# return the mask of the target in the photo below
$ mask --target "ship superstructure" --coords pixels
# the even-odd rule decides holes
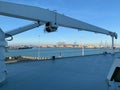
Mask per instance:
[[[29,80],[32,81],[36,80],[36,78],[42,78],[38,80],[42,80],[37,82],[41,85],[37,85],[41,87],[40,89],[44,90],[48,90],[48,88],[42,86],[44,85],[46,80],[55,80],[55,82],[53,81],[48,84],[49,89],[57,90],[59,90],[55,88],[62,86],[60,90],[69,90],[73,90],[72,87],[77,90],[80,90],[81,85],[81,89],[85,90],[88,89],[87,86],[91,89],[91,88],[100,87],[105,87],[102,89],[99,88],[95,90],[105,90],[110,86],[108,86],[109,84],[112,88],[108,88],[111,90],[113,88],[113,90],[120,87],[116,82],[119,82],[120,68],[120,64],[114,64],[113,65],[109,72],[108,70],[111,66],[112,62],[116,63],[117,62],[119,63],[119,60],[116,61],[116,60],[113,55],[114,55],[114,38],[117,39],[117,34],[108,30],[89,24],[75,19],[58,13],[54,11],[52,11],[38,7],[31,6],[19,4],[4,2],[0,1],[0,15],[24,19],[34,21],[35,23],[24,26],[7,32],[4,32],[1,28],[0,31],[0,52],[1,50],[0,57],[0,83],[4,82],[6,79],[7,73],[6,66],[4,62],[5,56],[5,47],[7,43],[6,42],[5,38],[11,37],[10,41],[14,38],[12,36],[26,31],[40,26],[45,24],[45,31],[49,32],[53,32],[57,30],[59,26],[76,29],[79,30],[83,30],[91,32],[104,34],[112,37],[112,47],[113,51],[112,54],[108,55],[102,55],[94,56],[94,58],[85,57],[77,58],[79,57],[73,58],[66,58],[71,60],[62,60],[62,59],[55,62],[60,62],[60,63],[56,63],[50,70],[46,68],[43,69],[44,71],[39,70],[35,71],[36,68],[32,68],[36,77],[34,77],[32,73]],[[24,70],[20,72],[22,76],[20,78],[24,80],[27,78],[27,77]],[[102,63],[107,65],[103,70],[102,64],[100,68],[99,64],[97,67],[97,61]],[[63,64],[62,62],[65,62],[67,66],[67,64],[78,64],[74,66],[73,67],[68,65],[68,67]],[[44,78],[39,74],[50,74],[50,76],[44,77]],[[98,79],[100,75],[101,81],[102,82],[106,83],[104,85],[100,83],[99,82],[99,78],[97,81],[97,77]],[[93,67],[93,64],[88,64],[89,60],[92,63],[93,61],[91,60],[96,60]],[[17,88],[19,88],[19,85],[24,88],[25,83],[23,80],[24,84],[20,83]],[[31,85],[30,86],[32,90],[35,88],[38,86],[33,85],[33,89]],[[8,76],[8,83],[10,79],[11,81],[12,76]],[[96,86],[91,85],[92,81],[97,84],[96,85]],[[65,82],[61,82],[59,78],[66,80]],[[45,63],[49,66],[53,64],[48,65],[48,64],[53,62],[52,61],[48,61],[49,63]],[[14,76],[13,72],[13,70],[10,74]],[[14,78],[14,82],[16,82],[18,80]],[[58,86],[53,84],[57,83],[58,82]],[[27,87],[25,88],[30,90],[29,86],[28,85],[28,89]],[[58,77],[60,76],[55,76],[59,74],[62,76]],[[29,64],[27,65],[31,65],[31,61],[30,63],[28,62]],[[79,66],[82,64],[84,67]],[[12,69],[12,65],[7,65],[10,66]],[[72,59],[76,59],[73,62]],[[44,68],[44,64],[40,64],[43,66]],[[63,66],[65,67],[59,67],[60,66],[64,65]],[[83,84],[87,85],[83,87]],[[21,64],[26,64],[24,63],[18,63]],[[50,71],[52,70],[56,72],[54,72]],[[107,78],[107,73],[109,73]],[[25,82],[27,83],[25,84],[29,83],[31,82]],[[9,88],[9,82],[8,84],[8,88]],[[4,90],[5,86],[4,85],[3,90]],[[20,74],[16,73],[18,75],[20,75]],[[55,79],[51,78],[56,78],[56,81]],[[88,60],[87,62],[84,61]],[[78,63],[74,62],[77,61]],[[100,70],[101,74],[99,72]],[[112,84],[113,83],[115,83],[116,84]],[[110,59],[113,58],[112,60]],[[58,68],[57,65],[57,64],[58,64]],[[65,76],[66,78],[63,77]],[[106,81],[107,83],[104,82]]]

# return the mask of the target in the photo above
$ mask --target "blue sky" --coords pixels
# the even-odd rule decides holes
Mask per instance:
[[[6,1],[11,2],[28,5],[36,6],[44,8],[51,10],[57,10],[57,12],[85,22],[101,27],[114,32],[117,32],[119,37],[120,31],[119,32],[120,26],[120,0],[28,0],[0,0],[1,1]],[[9,44],[38,44],[40,40],[41,44],[54,44],[57,42],[63,42],[72,43],[76,42],[80,44],[99,44],[102,40],[103,44],[105,42],[111,43],[111,38],[108,36],[100,34],[97,34],[85,31],[78,31],[73,29],[67,28],[59,27],[57,31],[52,33],[45,33],[44,30],[44,26],[38,28],[36,28],[26,32],[22,33],[18,35],[15,35],[13,41],[9,42]],[[6,31],[28,24],[33,22],[31,21],[23,20],[9,17],[1,16],[0,17],[0,27],[4,30],[2,31]],[[118,36],[118,40],[114,40],[116,44],[120,44],[119,38]],[[40,39],[39,37],[40,34]]]

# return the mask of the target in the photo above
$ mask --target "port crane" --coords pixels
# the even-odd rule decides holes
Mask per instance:
[[[0,15],[11,17],[23,19],[27,20],[34,21],[34,23],[28,25],[12,30],[5,32],[1,29],[0,30],[0,83],[1,83],[6,80],[6,76],[7,72],[6,73],[5,59],[5,47],[7,44],[7,40],[6,42],[5,38],[11,37],[11,41],[12,40],[12,36],[29,30],[40,26],[43,25],[45,25],[45,31],[49,32],[53,32],[57,30],[59,26],[60,27],[64,27],[71,28],[79,30],[83,30],[91,32],[104,34],[108,35],[112,37],[112,48],[114,48],[114,38],[117,39],[117,33],[113,32],[110,31],[93,25],[89,24],[85,22],[80,21],[76,19],[66,16],[62,14],[60,14],[54,11],[51,11],[47,9],[45,9],[38,7],[26,5],[12,3],[8,2],[0,1]]]

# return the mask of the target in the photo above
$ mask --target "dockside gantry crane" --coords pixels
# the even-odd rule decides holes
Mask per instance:
[[[7,44],[7,40],[6,42],[5,38],[12,37],[12,36],[26,31],[40,26],[43,25],[45,25],[45,30],[48,32],[53,32],[57,30],[59,26],[64,27],[71,28],[79,30],[83,30],[91,32],[104,34],[108,35],[112,37],[112,48],[114,48],[114,38],[117,39],[117,34],[114,32],[112,32],[102,28],[89,24],[75,19],[58,13],[54,11],[51,11],[47,9],[45,9],[38,7],[30,6],[26,5],[18,4],[7,2],[0,1],[0,15],[2,15],[12,17],[28,20],[36,22],[35,23],[24,26],[10,31],[4,32],[1,28],[0,31],[0,83],[4,82],[6,79],[6,73],[5,58],[5,47]]]

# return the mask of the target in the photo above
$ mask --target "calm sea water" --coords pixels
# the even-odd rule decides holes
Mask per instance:
[[[9,50],[6,52],[6,56],[25,56],[40,57],[45,57],[50,58],[48,57],[54,56],[59,57],[61,54],[62,57],[77,56],[81,56],[82,54],[82,49],[80,48],[34,48],[30,49],[26,49],[14,50]],[[105,52],[105,51],[110,52],[112,51],[109,49],[84,49],[84,51],[85,55],[98,54]]]

